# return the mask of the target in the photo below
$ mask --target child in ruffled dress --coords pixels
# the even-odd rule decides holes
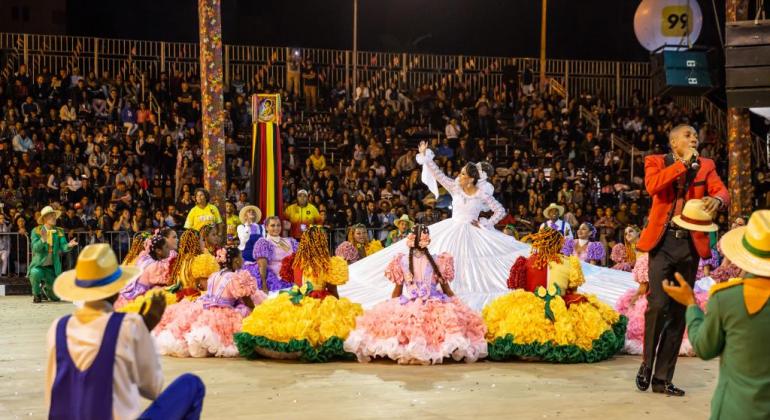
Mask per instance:
[[[406,239],[410,251],[408,256],[399,253],[387,267],[385,275],[395,285],[391,299],[377,305],[356,319],[356,329],[351,332],[344,344],[345,350],[355,354],[360,362],[366,362],[375,357],[387,357],[401,364],[439,364],[447,357],[459,361],[473,362],[487,355],[486,328],[482,318],[454,296],[449,284],[454,278],[454,259],[449,254],[431,255],[427,249],[430,242],[429,229],[423,225],[416,225]]]
[[[238,355],[238,351],[233,341],[233,334],[241,330],[242,319],[249,315],[255,306],[261,303],[266,298],[265,294],[257,289],[255,280],[247,271],[242,270],[243,260],[240,250],[235,245],[217,250],[217,262],[224,268],[212,274],[208,279],[206,292],[194,302],[185,300],[167,308],[160,323],[153,332],[160,354],[181,357],[234,357]]]
[[[169,284],[171,268],[174,259],[170,253],[168,240],[161,234],[156,234],[145,240],[145,251],[138,257],[134,263],[136,267],[142,269],[142,273],[140,276],[129,283],[120,291],[119,296],[114,305],[114,309],[118,310],[135,299],[154,289],[161,289]]]

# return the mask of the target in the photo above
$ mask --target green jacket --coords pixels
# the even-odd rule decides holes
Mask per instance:
[[[40,266],[44,263],[49,251],[49,244],[41,238],[41,230],[42,226],[36,226],[31,233],[31,244],[32,258],[29,266],[29,270]],[[61,228],[55,227],[54,229],[55,235],[52,246],[53,246],[52,260],[55,275],[57,276],[62,273],[61,260],[61,254],[70,251],[68,244],[69,243],[64,232]]]
[[[705,360],[721,356],[718,383],[711,402],[711,419],[727,420],[738,419],[745,420],[770,418],[770,351],[768,351],[768,341],[770,337],[770,306],[766,301],[762,308],[753,315],[749,315],[744,300],[744,284],[739,284],[718,290],[710,297],[705,315],[696,304],[689,306],[686,313],[688,337],[697,356]]]

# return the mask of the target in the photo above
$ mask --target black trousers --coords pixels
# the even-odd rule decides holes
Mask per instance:
[[[667,230],[659,245],[649,255],[649,288],[647,297],[648,305],[645,315],[644,347],[643,360],[648,367],[653,367],[653,378],[661,380],[672,381],[678,355],[685,329],[685,314],[686,308],[669,297],[662,288],[662,281],[667,280],[675,281],[674,273],[679,272],[689,284],[693,286],[700,258],[690,237],[677,238],[672,230]]]

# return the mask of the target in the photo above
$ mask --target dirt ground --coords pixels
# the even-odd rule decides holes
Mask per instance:
[[[639,357],[619,356],[611,360],[595,364],[563,365],[519,362],[503,363],[486,362],[432,366],[401,366],[383,362],[364,364],[350,362],[313,365],[289,362],[210,359],[186,359],[162,358],[167,382],[185,371],[201,375],[208,388],[202,417],[209,419],[377,419],[381,418],[426,419],[512,418],[523,419],[563,418],[576,419],[703,419],[708,417],[710,399],[716,383],[719,362],[685,358],[679,360],[675,383],[687,391],[687,397],[677,398],[638,392],[633,383]],[[53,319],[72,310],[74,306],[66,303],[33,305],[29,296],[19,297],[0,297],[0,419],[35,419],[47,417],[43,395],[45,359],[45,333]]]

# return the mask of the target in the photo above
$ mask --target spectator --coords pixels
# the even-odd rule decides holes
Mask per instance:
[[[184,227],[187,229],[192,229],[198,231],[205,225],[214,224],[220,224],[223,222],[217,207],[209,203],[210,195],[208,191],[202,188],[200,188],[195,191],[195,206],[188,213]]]
[[[283,217],[286,223],[288,223],[289,236],[299,240],[303,232],[307,230],[311,225],[319,223],[320,214],[317,208],[312,204],[308,202],[308,192],[305,190],[299,190],[297,193],[297,198],[296,202],[288,206],[285,211]]]

